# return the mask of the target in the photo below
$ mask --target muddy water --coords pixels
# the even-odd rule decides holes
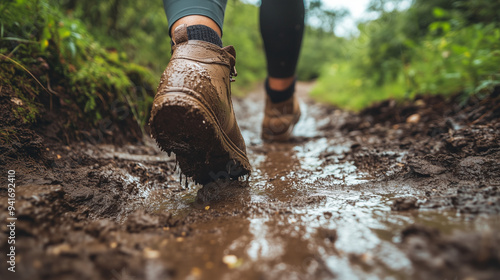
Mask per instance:
[[[265,143],[260,140],[260,124],[263,112],[263,93],[260,89],[243,99],[233,100],[254,173],[247,181],[214,183],[203,187],[181,183],[175,171],[175,159],[161,152],[149,138],[144,146],[130,143],[122,147],[81,143],[62,146],[60,142],[47,140],[43,156],[8,161],[0,156],[0,162],[17,171],[16,216],[16,257],[18,269],[14,278],[6,269],[0,269],[0,279],[117,279],[476,279],[500,279],[500,187],[499,183],[500,123],[495,115],[476,125],[468,125],[463,111],[443,110],[448,104],[435,98],[425,99],[399,107],[390,102],[375,106],[367,113],[353,114],[316,104],[306,97],[313,84],[298,83],[297,93],[301,96],[303,116],[290,143]],[[0,251],[6,252],[8,230],[4,229],[0,234]],[[7,209],[7,189],[0,187],[0,208]],[[404,118],[415,113],[421,114],[420,124],[405,123]],[[480,117],[496,109],[479,107],[469,111]],[[0,221],[6,221],[8,212],[0,210]],[[0,262],[6,264],[6,254],[1,253]]]
[[[412,197],[420,199],[425,195],[418,188],[395,181],[381,179],[364,170],[358,170],[353,162],[342,160],[353,143],[341,133],[325,135],[318,127],[332,120],[315,115],[316,108],[305,96],[312,84],[299,84],[298,92],[302,95],[302,119],[296,128],[294,139],[289,143],[263,143],[259,136],[263,105],[258,92],[235,104],[240,125],[248,147],[248,155],[254,169],[251,178],[246,182],[222,183],[201,188],[193,186],[173,196],[166,196],[161,189],[145,189],[140,192],[145,199],[144,207],[151,212],[170,212],[176,217],[186,217],[193,213],[204,213],[206,220],[198,220],[175,238],[160,239],[150,242],[150,249],[161,254],[149,263],[149,272],[154,279],[155,267],[158,271],[167,262],[176,269],[175,278],[187,279],[406,279],[415,273],[412,263],[401,247],[401,230],[415,223],[436,228],[449,235],[455,230],[482,232],[496,232],[500,227],[498,216],[466,216],[450,210],[391,211],[391,205],[396,197]],[[399,169],[398,161],[405,157],[405,152],[385,151],[394,154],[397,162],[387,170]],[[342,119],[342,111],[333,115]],[[166,226],[165,231],[173,230]]]

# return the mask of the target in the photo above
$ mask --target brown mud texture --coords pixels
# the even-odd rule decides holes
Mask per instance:
[[[313,103],[306,95],[314,84],[298,83],[298,89],[303,115],[289,143],[264,143],[259,138],[263,111],[263,91],[257,90],[241,100],[234,100],[238,120],[248,147],[248,155],[253,167],[252,176],[245,181],[220,181],[202,187],[191,183],[180,182],[175,159],[159,151],[150,139],[118,146],[104,143],[62,142],[19,126],[19,132],[0,145],[0,162],[2,181],[0,188],[0,279],[11,279],[339,279],[500,279],[500,107],[498,92],[480,100],[473,98],[460,107],[457,100],[448,100],[438,97],[420,97],[404,103],[385,101],[356,114]],[[15,106],[13,98],[2,96],[0,119],[3,125],[9,122],[9,106]],[[15,203],[9,203],[8,170],[15,170]],[[14,264],[15,273],[7,270]],[[7,227],[13,221],[16,227]]]

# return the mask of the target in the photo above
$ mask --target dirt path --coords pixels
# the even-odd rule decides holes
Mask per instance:
[[[298,83],[298,93],[302,99],[303,117],[290,144],[264,144],[259,137],[263,103],[260,89],[241,100],[235,100],[237,116],[248,147],[248,152],[254,171],[248,182],[221,182],[203,187],[180,184],[173,159],[162,153],[149,140],[145,146],[128,145],[120,147],[74,143],[70,147],[48,142],[41,159],[1,160],[2,168],[16,170],[17,187],[16,214],[16,274],[5,270],[8,230],[0,231],[1,279],[339,279],[494,279],[500,275],[500,126],[497,107],[481,104],[459,112],[438,98],[427,98],[399,107],[388,101],[356,115],[313,103],[307,96],[312,84]],[[0,191],[0,209],[7,209],[7,189],[2,185]],[[7,221],[7,211],[0,211],[0,221]],[[472,123],[469,119],[474,113],[478,122]]]

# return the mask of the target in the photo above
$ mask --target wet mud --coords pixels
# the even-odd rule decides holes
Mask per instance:
[[[470,100],[465,107],[437,97],[424,97],[402,104],[390,101],[377,104],[357,114],[314,103],[306,96],[313,84],[299,82],[297,91],[301,99],[302,118],[290,143],[266,143],[260,140],[260,125],[263,115],[263,93],[260,88],[244,99],[234,100],[235,109],[253,168],[252,175],[247,181],[219,181],[203,186],[180,183],[175,158],[160,152],[151,139],[145,139],[143,144],[110,145],[73,142],[69,146],[34,134],[8,146],[3,145],[0,165],[5,176],[10,169],[16,170],[16,274],[9,272],[6,266],[7,239],[10,233],[4,226],[0,233],[0,279],[364,279],[498,279],[500,275],[500,128],[499,97],[494,95],[484,100]],[[0,186],[0,209],[7,209],[7,183]],[[0,221],[7,221],[7,211],[1,210]]]

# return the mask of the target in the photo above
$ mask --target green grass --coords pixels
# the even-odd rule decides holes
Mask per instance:
[[[353,65],[348,62],[343,62],[330,65],[324,68],[323,73],[318,79],[316,85],[312,90],[311,95],[315,100],[332,104],[350,110],[357,111],[366,107],[374,102],[384,100],[390,98],[401,99],[405,97],[405,91],[404,78],[402,75],[394,81],[390,83],[385,83],[381,86],[377,86],[372,80],[362,77],[362,75]]]

